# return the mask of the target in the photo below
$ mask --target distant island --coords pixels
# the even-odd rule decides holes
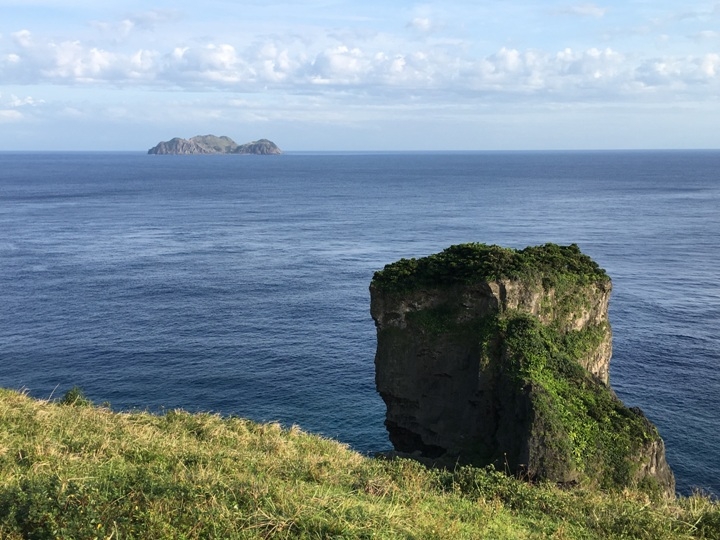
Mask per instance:
[[[269,139],[262,139],[239,145],[229,137],[223,136],[206,135],[204,136],[196,136],[189,139],[174,138],[169,141],[162,141],[152,148],[148,150],[148,154],[163,155],[221,154],[277,155],[282,153],[279,147]]]

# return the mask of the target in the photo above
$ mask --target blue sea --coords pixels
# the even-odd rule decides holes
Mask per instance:
[[[56,398],[76,384],[96,403],[109,402],[114,409],[209,411],[292,425],[337,439],[364,453],[391,448],[383,424],[385,408],[374,387],[375,328],[369,313],[369,285],[373,272],[400,258],[425,256],[457,243],[481,242],[519,248],[549,242],[576,243],[610,273],[614,286],[610,316],[615,336],[610,384],[628,405],[641,407],[660,430],[682,495],[698,488],[720,496],[720,151],[660,151],[652,152],[418,153],[290,153],[280,156],[150,156],[139,153],[0,153],[0,386],[25,390],[37,398]]]

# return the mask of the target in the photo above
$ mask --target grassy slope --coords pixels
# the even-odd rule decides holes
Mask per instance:
[[[631,491],[607,494],[582,490],[562,491],[550,485],[532,486],[495,472],[468,468],[449,472],[429,471],[413,461],[368,459],[332,441],[273,424],[261,425],[242,419],[176,411],[160,416],[143,413],[118,414],[102,408],[36,401],[16,392],[0,389],[0,538],[423,538],[585,538],[720,538],[720,506],[700,496],[669,501],[650,501],[647,496]]]

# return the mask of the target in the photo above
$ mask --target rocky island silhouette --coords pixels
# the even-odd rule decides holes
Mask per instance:
[[[162,141],[152,148],[148,150],[148,154],[157,155],[234,154],[255,155],[277,155],[282,153],[279,147],[273,142],[267,139],[261,139],[243,144],[239,144],[227,136],[204,135],[206,136],[196,136],[189,139],[185,139],[176,137],[168,141]]]

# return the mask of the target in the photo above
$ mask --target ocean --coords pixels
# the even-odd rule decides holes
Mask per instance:
[[[550,242],[578,245],[612,276],[614,289],[609,313],[614,334],[611,385],[628,406],[639,406],[659,428],[682,495],[700,489],[720,497],[720,151],[655,151],[649,152],[298,153],[275,156],[150,156],[139,153],[0,153],[0,387],[22,389],[37,398],[56,398],[76,384],[96,403],[108,403],[115,409],[208,411],[291,425],[329,437],[367,453],[391,448],[383,423],[385,408],[374,387],[375,328],[369,313],[369,285],[373,272],[402,257],[422,257],[458,243],[480,242],[518,248]]]

